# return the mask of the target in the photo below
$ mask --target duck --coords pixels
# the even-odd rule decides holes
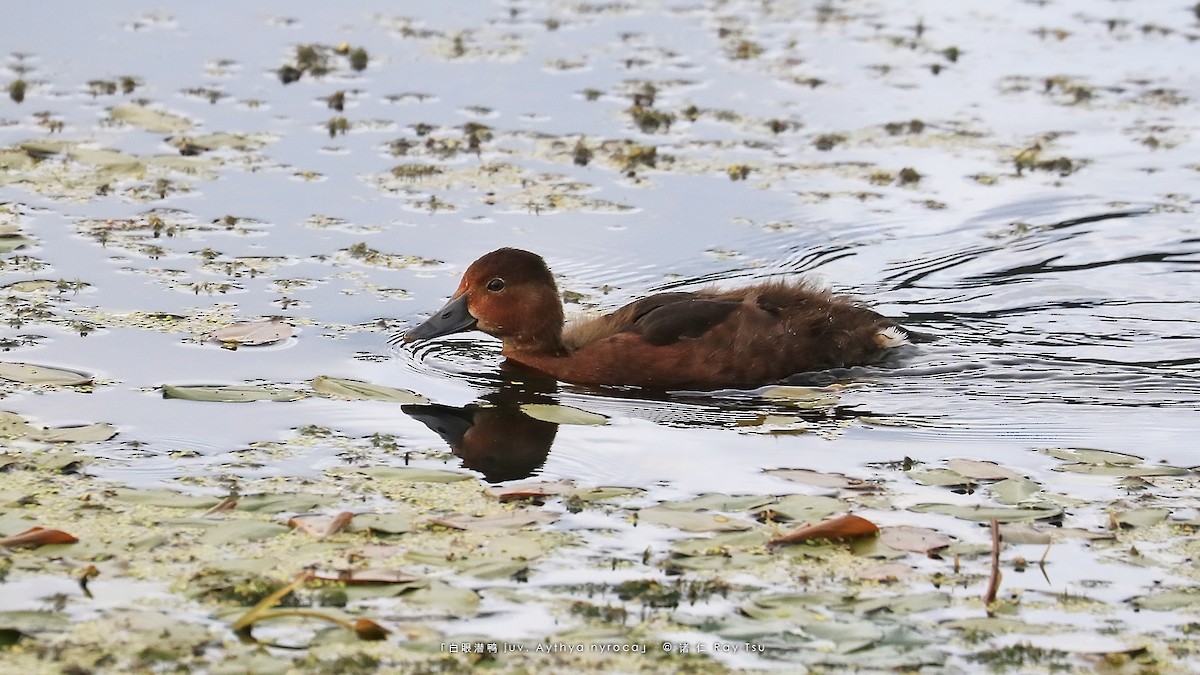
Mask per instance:
[[[769,281],[727,290],[714,289],[653,294],[630,303],[610,313],[566,323],[561,297],[551,270],[540,255],[516,248],[500,248],[478,258],[467,268],[449,302],[421,324],[391,338],[391,343],[411,343],[476,329],[501,340],[505,359],[560,381],[574,384],[630,386],[664,390],[748,389],[774,383],[800,373],[871,364],[880,360],[891,350],[908,343],[908,333],[896,323],[848,297],[833,294],[807,281]]]

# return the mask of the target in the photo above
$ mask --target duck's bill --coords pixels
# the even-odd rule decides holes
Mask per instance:
[[[422,324],[406,332],[403,337],[404,342],[412,342],[417,340],[428,339],[470,330],[476,327],[476,318],[469,313],[467,305],[467,294],[464,293],[450,301],[441,309]]]

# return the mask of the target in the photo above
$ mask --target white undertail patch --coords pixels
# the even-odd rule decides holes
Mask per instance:
[[[876,341],[880,347],[886,349],[893,348],[909,344],[908,336],[906,332],[897,326],[889,326],[877,332]]]

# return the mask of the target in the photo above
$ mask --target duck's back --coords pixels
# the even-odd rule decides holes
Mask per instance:
[[[889,320],[848,300],[799,283],[766,283],[733,290],[657,294],[630,304],[610,314],[569,327],[563,337],[570,355],[552,368],[532,363],[564,380],[585,383],[623,383],[662,388],[706,388],[761,385],[801,372],[868,363],[877,359],[885,349],[903,343],[903,333]]]

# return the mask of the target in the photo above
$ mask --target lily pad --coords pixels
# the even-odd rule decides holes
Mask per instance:
[[[599,414],[568,406],[549,404],[536,404],[530,403],[520,405],[520,410],[527,415],[535,419],[558,424],[575,425],[604,425],[608,424],[608,418]]]
[[[1104,465],[1135,465],[1143,462],[1144,458],[1128,454],[1094,449],[1080,448],[1045,448],[1041,451],[1051,456],[1065,461]]]
[[[1062,514],[1062,508],[1055,506],[1044,506],[1033,508],[1017,508],[980,506],[938,503],[924,503],[909,507],[909,510],[920,513],[936,513],[948,515],[967,520],[983,522],[987,522],[994,519],[1000,522],[1011,522],[1052,518]]]
[[[657,508],[685,511],[743,511],[757,509],[775,501],[773,497],[757,495],[733,496],[720,493],[708,493],[694,498],[681,501],[670,501],[659,504]]]
[[[418,589],[404,596],[405,600],[411,605],[422,607],[439,615],[458,616],[472,616],[478,613],[480,601],[478,594],[470,589],[455,587],[440,581],[430,581],[427,587]]]
[[[93,376],[82,372],[59,368],[16,362],[1,362],[0,367],[0,378],[27,384],[49,385],[56,386],[74,386],[90,384],[93,380]]]
[[[1189,469],[1164,465],[1151,466],[1147,465],[1136,466],[1125,464],[1102,464],[1077,463],[1062,465],[1054,468],[1055,471],[1104,476],[1121,477],[1179,476],[1190,473]]]
[[[292,325],[276,319],[271,320],[236,323],[204,334],[205,339],[223,343],[250,346],[270,344],[290,338],[296,333]]]
[[[785,496],[774,502],[754,509],[754,514],[765,517],[769,515],[772,520],[780,521],[813,522],[822,520],[836,513],[845,511],[850,507],[848,503],[833,497],[818,495],[810,495],[794,494]]]
[[[206,509],[218,503],[220,499],[215,497],[193,496],[169,490],[141,490],[119,488],[112,490],[112,498],[127,503],[143,504],[160,507],[189,509],[193,510]]]
[[[203,543],[218,545],[268,539],[290,531],[288,527],[274,523],[246,520],[232,520],[222,522],[211,528],[200,538]]]
[[[795,482],[821,487],[843,489],[860,489],[874,487],[871,483],[862,479],[849,477],[838,473],[824,473],[806,469],[791,469],[782,468],[764,470],[764,473]]]
[[[954,543],[954,539],[935,530],[926,528],[902,525],[882,528],[880,534],[880,542],[893,549],[912,552],[925,553],[943,548]]]
[[[1001,466],[993,462],[960,458],[955,458],[947,461],[947,468],[963,476],[976,480],[999,480],[1024,478],[1021,474]]]
[[[1015,505],[1042,491],[1042,486],[1038,483],[1023,477],[1017,477],[999,481],[991,485],[989,491],[998,503],[1009,505]]]
[[[760,395],[764,398],[775,401],[786,402],[794,407],[805,408],[814,408],[829,407],[837,404],[839,398],[829,390],[798,386],[774,386],[764,390]]]
[[[7,253],[29,246],[37,245],[37,240],[27,236],[19,234],[6,234],[0,236],[0,253]]]
[[[329,473],[355,473],[364,474],[375,479],[397,481],[403,483],[445,483],[473,479],[473,475],[468,473],[411,467],[375,466],[371,467],[345,468],[332,469]]]
[[[238,403],[258,401],[290,402],[304,398],[304,393],[299,391],[270,386],[240,385],[161,385],[163,398],[169,398],[207,402],[231,402]]]
[[[123,122],[137,126],[147,131],[158,133],[176,133],[186,131],[193,127],[193,123],[184,117],[163,111],[130,104],[114,106],[110,113],[113,120]]]
[[[83,443],[98,442],[108,440],[117,435],[118,431],[113,425],[105,423],[94,423],[88,425],[35,429],[31,429],[27,436],[33,440],[54,443],[61,443],[72,442]]]
[[[388,534],[398,534],[413,531],[414,512],[393,512],[391,513],[370,513],[360,514],[355,517],[350,528],[353,531],[368,531]]]
[[[1165,521],[1170,514],[1169,509],[1157,508],[1140,508],[1116,513],[1115,518],[1116,522],[1123,526],[1130,527],[1149,527],[1159,523]]]
[[[1184,589],[1171,589],[1157,593],[1135,597],[1131,601],[1134,606],[1142,610],[1161,611],[1172,611],[1180,609],[1200,607],[1200,590],[1189,588]]]
[[[0,411],[0,437],[9,438],[17,438],[26,436],[34,430],[34,427],[27,422],[24,417],[16,413],[5,411]]]
[[[486,515],[452,514],[434,519],[430,523],[455,529],[475,531],[492,531],[518,529],[534,525],[549,523],[558,519],[557,515],[548,512],[532,509],[515,509],[517,510]]]
[[[932,468],[928,469],[914,469],[904,472],[909,478],[922,485],[944,487],[954,487],[968,484],[972,482],[969,478],[950,469],[944,468]]]
[[[640,509],[637,513],[639,522],[647,523],[672,527],[689,532],[721,532],[747,530],[753,528],[755,524],[745,520],[730,517],[723,514],[699,511],[680,510],[659,506]]]
[[[314,391],[321,394],[353,400],[375,400],[393,402],[403,404],[425,404],[429,401],[424,397],[411,391],[354,380],[335,378],[324,376],[317,376],[311,383]]]

